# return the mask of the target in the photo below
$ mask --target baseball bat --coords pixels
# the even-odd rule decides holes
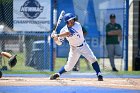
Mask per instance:
[[[57,21],[55,28],[54,28],[53,32],[56,32],[56,30],[58,26],[61,22],[64,15],[65,15],[65,11],[63,10],[62,10]]]

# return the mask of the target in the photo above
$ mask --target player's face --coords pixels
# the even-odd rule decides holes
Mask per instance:
[[[110,21],[113,25],[116,21],[115,18],[110,18]]]
[[[73,18],[72,20],[68,21],[67,24],[68,27],[72,27],[73,26],[75,21],[74,20]]]

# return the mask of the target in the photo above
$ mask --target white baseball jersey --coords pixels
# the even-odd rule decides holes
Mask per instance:
[[[68,28],[66,24],[62,29],[61,28],[60,34],[65,32],[69,32],[72,34],[69,36],[65,38],[69,41],[69,45],[75,46],[79,46],[80,45],[84,42],[84,38],[82,28],[79,22],[75,22],[74,26],[73,26],[69,28]]]
[[[84,38],[82,28],[79,22],[75,22],[74,26],[73,26],[69,28],[68,28],[66,24],[62,29],[61,28],[60,34],[66,32],[70,32],[71,34],[70,36],[66,37],[67,41],[68,40],[70,47],[69,55],[67,63],[64,67],[66,71],[70,71],[75,65],[81,55],[82,55],[91,63],[96,62],[94,61],[98,61],[97,60],[92,51],[89,47]],[[65,38],[60,37],[58,38],[61,40]]]

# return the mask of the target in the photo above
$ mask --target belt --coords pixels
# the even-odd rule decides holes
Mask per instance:
[[[81,47],[85,44],[82,44],[86,41],[84,39],[84,42],[80,45],[76,47]]]

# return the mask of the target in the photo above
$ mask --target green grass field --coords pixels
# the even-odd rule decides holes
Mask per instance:
[[[8,67],[8,59],[4,58],[2,58],[2,66],[0,66],[1,69],[3,65],[6,65],[8,68],[8,70],[4,71],[3,72],[3,73],[10,74],[51,74],[57,71],[63,66],[65,65],[67,59],[65,58],[57,58],[56,61],[54,71],[52,72],[48,70],[38,70],[31,67],[25,66],[25,61],[24,54],[22,53],[17,53],[18,56],[17,57],[18,62],[17,63],[15,67],[11,68]],[[90,73],[94,72],[94,71],[91,66],[90,64],[90,66],[91,70],[87,70],[86,64],[84,59],[81,58],[80,61],[80,69],[79,73]],[[123,74],[134,75],[140,75],[140,71],[119,71],[117,74],[119,75]],[[108,73],[112,74],[112,72],[109,70],[105,70],[105,72],[102,68],[102,72],[105,73],[107,72]],[[117,73],[113,73],[114,74],[115,74]],[[4,63],[5,61],[5,64]]]

